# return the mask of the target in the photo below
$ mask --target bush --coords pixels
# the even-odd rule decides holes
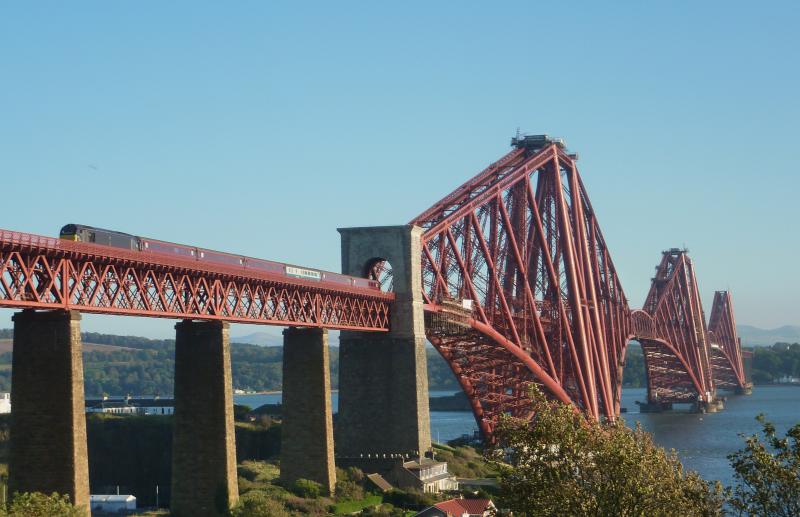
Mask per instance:
[[[291,490],[296,496],[308,499],[314,499],[320,496],[322,489],[320,484],[311,480],[300,478],[292,485]]]
[[[433,495],[424,493],[411,491],[407,492],[400,490],[393,490],[384,494],[384,502],[389,503],[395,506],[404,508],[421,509],[435,504],[437,500]]]
[[[758,415],[757,420],[762,423],[763,443],[757,434],[747,437],[745,448],[728,456],[735,473],[737,484],[732,490],[731,506],[742,515],[787,516],[800,515],[800,424],[795,425],[787,431],[785,437],[778,438],[774,425],[766,421],[763,415]]]
[[[85,509],[77,508],[71,504],[68,496],[55,493],[48,495],[34,492],[32,493],[15,493],[7,512],[3,512],[0,508],[0,515],[5,515],[9,517],[76,517],[85,515]]]
[[[260,491],[250,491],[241,497],[237,505],[230,511],[231,517],[289,517],[292,515],[287,510],[283,502],[269,497],[269,495]]]
[[[252,410],[251,406],[234,404],[233,408],[234,420],[239,421],[243,421],[247,420],[247,416]]]
[[[353,500],[359,500],[364,498],[364,490],[360,485],[350,480],[345,479],[343,480],[337,480],[335,488],[335,493],[336,499],[340,501]]]
[[[506,417],[501,422],[498,435],[499,445],[492,455],[500,472],[502,504],[517,513],[528,516],[547,515],[594,516],[598,515],[697,516],[722,515],[723,490],[718,483],[711,487],[694,472],[685,472],[674,452],[668,453],[653,443],[651,436],[639,428],[630,431],[622,422],[605,425],[587,419],[570,406],[547,400],[541,392],[534,389],[531,396],[535,416],[533,422]]]

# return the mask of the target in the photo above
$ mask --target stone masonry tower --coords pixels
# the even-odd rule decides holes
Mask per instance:
[[[340,332],[339,410],[335,436],[336,457],[352,458],[398,454],[423,455],[431,446],[421,271],[421,228],[412,226],[340,228],[342,248],[342,273],[364,277],[374,261],[385,260],[392,264],[393,288],[396,298],[391,310],[391,329],[389,333]]]

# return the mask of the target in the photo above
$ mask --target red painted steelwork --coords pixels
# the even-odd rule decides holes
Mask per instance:
[[[246,270],[240,267],[205,263],[183,258],[141,253],[124,249],[0,230],[0,308],[65,309],[93,313],[221,321],[368,331],[387,331],[393,294],[331,282],[289,278],[266,271]]]
[[[619,412],[622,364],[630,320],[630,311],[588,196],[579,176],[574,157],[565,153],[562,147],[553,143],[538,149],[518,147],[410,222],[423,228],[422,279],[427,311],[431,312],[446,304],[466,304],[463,325],[425,325],[428,338],[447,360],[469,398],[481,430],[489,438],[501,414],[530,415],[528,388],[532,382],[540,385],[555,398],[572,404],[594,418],[614,418]]]
[[[536,383],[555,399],[572,404],[592,418],[614,419],[619,413],[626,342],[635,338],[642,344],[648,375],[649,401],[711,403],[716,392],[715,375],[741,377],[741,356],[729,297],[720,295],[719,308],[712,315],[712,335],[707,332],[692,262],[683,250],[665,251],[643,310],[630,310],[573,156],[547,137],[531,137],[539,146],[524,146],[528,138],[514,140],[523,143],[410,222],[424,229],[422,240],[422,280],[425,303],[427,337],[448,362],[469,399],[479,427],[489,441],[501,414],[531,417],[528,388]],[[717,355],[723,357],[728,370],[718,367]]]
[[[709,325],[709,337],[712,356],[712,368],[717,387],[729,389],[743,389],[748,387],[744,370],[741,343],[737,335],[731,294],[726,291],[716,291],[714,298]]]
[[[692,262],[684,250],[672,249],[663,253],[642,312],[649,316],[652,322],[649,329],[645,333],[635,326],[632,337],[642,343],[648,380],[648,401],[660,403],[712,402],[715,395],[715,385],[710,363],[708,335]]]

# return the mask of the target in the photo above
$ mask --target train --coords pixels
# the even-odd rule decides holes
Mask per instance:
[[[380,291],[380,285],[378,281],[287,264],[174,243],[138,236],[122,232],[77,224],[67,224],[60,229],[60,238],[66,240],[84,242],[124,249],[142,253],[160,255],[199,261],[205,263],[236,267],[254,271],[267,272],[291,278],[331,283]]]

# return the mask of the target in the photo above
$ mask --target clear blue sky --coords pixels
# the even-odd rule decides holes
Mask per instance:
[[[525,2],[504,4],[484,2],[301,2],[5,2],[0,5],[0,174],[4,182],[0,227],[52,235],[67,221],[91,224],[164,239],[334,270],[339,269],[339,226],[403,224],[506,151],[514,130],[563,136],[580,157],[581,171],[632,306],[641,305],[661,249],[687,245],[695,262],[707,312],[715,289],[732,288],[738,321],[764,327],[800,323],[800,244],[798,240],[798,154],[800,11],[798,2]],[[84,330],[170,337],[173,321],[86,316]],[[11,311],[0,311],[0,327],[9,327]],[[253,331],[237,326],[234,336]]]

